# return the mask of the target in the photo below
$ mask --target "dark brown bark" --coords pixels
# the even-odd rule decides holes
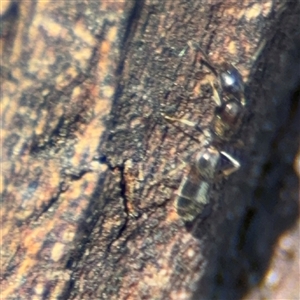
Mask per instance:
[[[189,299],[288,298],[298,294],[299,271],[290,267],[299,261],[298,243],[299,199],[299,127],[300,1],[284,3],[269,0],[262,4],[255,1],[137,1],[123,3],[98,1],[8,2],[3,7],[1,18],[1,75],[2,163],[1,252],[1,292],[4,299]],[[201,63],[201,52],[189,47],[191,43],[202,45],[216,67],[224,61],[233,63],[240,71],[246,83],[247,110],[236,140],[221,145],[240,158],[242,168],[227,180],[222,180],[213,187],[210,204],[192,224],[186,224],[179,218],[173,205],[175,195],[184,171],[184,162],[188,165],[192,156],[203,145],[204,137],[198,130],[173,126],[162,117],[161,112],[199,122],[200,126],[210,125],[215,105],[208,80],[213,77],[212,72]],[[281,279],[274,283],[272,273]]]

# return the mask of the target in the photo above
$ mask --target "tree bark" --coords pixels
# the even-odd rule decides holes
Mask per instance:
[[[4,2],[1,13],[1,117],[2,121],[1,198],[1,295],[3,299],[228,299],[291,298],[298,294],[299,269],[295,267],[299,261],[299,187],[300,165],[299,135],[300,47],[300,4],[297,0],[284,3],[268,0],[263,3],[255,1],[143,1],[111,2],[94,0],[85,2],[65,1],[48,1]],[[201,45],[216,67],[225,61],[235,65],[245,80],[246,112],[236,140],[224,143],[222,150],[230,149],[239,158],[242,168],[227,179],[213,185],[209,206],[195,221],[187,224],[180,219],[173,204],[181,179],[193,156],[203,145],[206,139],[199,130],[168,123],[161,113],[196,122],[202,127],[211,125],[215,107],[209,82],[214,79],[212,72],[201,60],[203,54],[189,45]]]

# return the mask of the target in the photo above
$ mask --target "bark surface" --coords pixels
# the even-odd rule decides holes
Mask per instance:
[[[300,86],[300,1],[213,1],[165,1],[145,0],[111,2],[94,0],[85,2],[67,1],[8,1],[2,3],[0,36],[1,40],[1,181],[1,298],[7,299],[290,299],[298,297],[299,287],[299,198],[300,152],[299,148],[300,114],[299,104]],[[227,180],[221,180],[214,185],[209,204],[203,213],[192,224],[186,224],[179,218],[173,205],[175,194],[186,168],[205,141],[203,134],[195,129],[170,124],[162,117],[161,112],[179,118],[195,121],[202,127],[209,126],[214,114],[215,104],[209,82],[214,79],[211,70],[201,62],[202,54],[190,44],[200,44],[216,67],[225,61],[235,64],[245,80],[247,105],[245,117],[234,141],[224,143],[221,150],[230,151],[240,160],[242,168]]]

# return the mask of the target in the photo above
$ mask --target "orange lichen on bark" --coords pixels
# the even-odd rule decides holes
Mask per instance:
[[[47,292],[53,300],[61,296],[70,279],[69,271],[65,270],[65,265],[71,254],[76,248],[76,237],[82,230],[82,224],[86,221],[91,199],[98,187],[99,178],[103,175],[107,168],[92,160],[99,155],[98,150],[102,135],[106,128],[103,118],[109,114],[116,87],[115,81],[105,79],[115,73],[119,56],[119,33],[125,3],[107,5],[99,2],[97,6],[102,13],[93,12],[99,22],[93,28],[88,24],[89,6],[79,8],[75,2],[45,2],[10,3],[5,7],[1,6],[12,19],[12,32],[8,26],[3,29],[12,35],[1,37],[1,54],[4,65],[10,72],[3,82],[1,104],[2,135],[1,190],[4,201],[1,207],[1,296],[5,298],[21,297],[28,299],[39,299]],[[119,8],[114,15],[105,10],[112,6]],[[108,17],[112,22],[108,27],[104,26]]]

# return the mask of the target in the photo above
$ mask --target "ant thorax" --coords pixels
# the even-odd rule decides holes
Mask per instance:
[[[212,130],[214,134],[217,138],[219,140],[227,141],[232,139],[237,132],[242,120],[243,112],[244,111],[242,105],[235,99],[230,99],[229,101],[223,102],[223,104],[215,109],[215,114],[214,118],[212,122]]]

